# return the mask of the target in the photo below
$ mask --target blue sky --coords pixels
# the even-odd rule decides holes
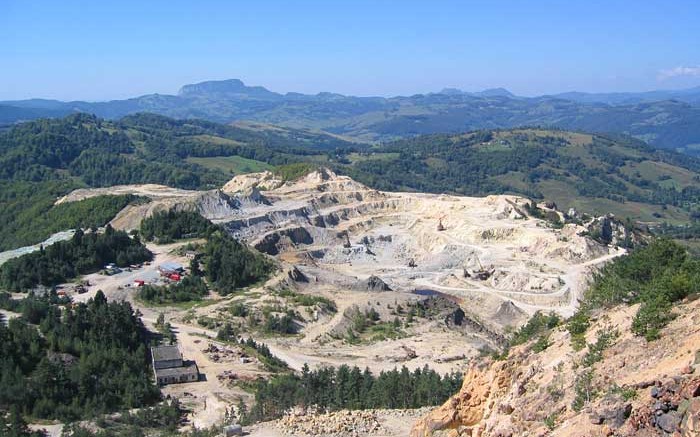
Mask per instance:
[[[0,0],[0,100],[34,97],[99,100],[129,97],[153,92],[175,94],[181,85],[205,80],[235,78],[279,92],[294,91],[310,93],[329,91],[358,95],[407,95],[455,87],[471,91],[503,86],[520,95],[530,95],[569,91],[630,91],[700,86],[700,2],[696,1],[428,1],[336,0],[314,1],[93,1],[44,1]]]

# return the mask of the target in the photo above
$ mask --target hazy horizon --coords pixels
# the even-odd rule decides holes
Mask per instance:
[[[320,93],[326,92],[342,94],[351,97],[382,97],[386,98],[399,97],[407,97],[413,95],[434,93],[438,93],[447,89],[457,89],[464,92],[476,93],[489,90],[498,89],[504,89],[519,97],[537,97],[541,96],[562,94],[572,92],[590,93],[593,94],[599,93],[603,94],[612,93],[640,93],[658,91],[674,91],[692,89],[700,87],[700,85],[682,86],[671,88],[659,88],[644,90],[591,91],[575,90],[571,90],[548,93],[525,95],[513,92],[511,89],[505,86],[496,86],[480,89],[464,89],[454,86],[445,86],[430,90],[419,92],[389,95],[375,94],[369,94],[365,95],[338,93],[336,90],[322,90],[315,92],[304,93],[302,94],[313,95]],[[200,80],[189,83],[184,83],[179,87],[171,91],[163,92],[150,92],[142,94],[126,95],[122,97],[118,97],[101,99],[83,99],[77,98],[63,99],[40,96],[28,96],[23,98],[11,99],[0,99],[2,101],[6,101],[10,102],[36,99],[40,100],[75,101],[82,101],[90,103],[106,102],[116,100],[122,100],[155,94],[164,95],[178,95],[179,91],[182,86],[206,82],[213,82],[240,79],[247,87],[263,87],[270,91],[278,93],[283,95],[287,93],[298,93],[299,91],[293,89],[287,90],[279,90],[271,89],[263,84],[251,83],[245,80],[238,78],[222,78],[220,79],[210,79]]]

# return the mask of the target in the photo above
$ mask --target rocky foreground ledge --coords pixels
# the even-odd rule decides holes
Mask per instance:
[[[416,422],[411,432],[410,437],[500,437],[539,436],[584,437],[607,436],[648,437],[655,436],[700,437],[700,299],[685,299],[673,310],[677,317],[662,331],[660,339],[650,342],[630,334],[630,323],[639,305],[615,307],[600,316],[589,330],[586,340],[590,347],[600,332],[614,330],[620,333],[592,367],[586,364],[586,350],[572,350],[569,333],[563,328],[552,333],[550,346],[545,351],[533,352],[531,343],[512,349],[508,359],[472,366],[467,372],[460,392]]]

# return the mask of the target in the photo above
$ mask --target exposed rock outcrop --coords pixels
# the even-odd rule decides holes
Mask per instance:
[[[274,189],[282,186],[284,182],[279,178],[275,176],[272,172],[266,171],[264,172],[238,175],[223,186],[222,191],[229,193],[243,192],[249,189],[254,188],[266,190]]]
[[[495,405],[494,399],[509,385],[511,377],[509,369],[505,363],[481,368],[473,366],[466,372],[462,387],[459,393],[451,398],[444,404],[416,423],[410,435],[412,437],[429,437],[450,431],[454,431],[453,435],[462,435],[455,433],[470,430],[471,434],[464,435],[478,435],[483,420]]]
[[[236,213],[240,206],[240,202],[219,190],[205,192],[198,196],[194,201],[197,211],[203,216],[209,219],[215,219],[223,217],[228,217]],[[179,204],[177,209],[192,209],[192,204]]]
[[[360,280],[355,284],[354,289],[364,291],[373,291],[377,292],[390,291],[392,290],[380,277],[373,275],[364,280]]]
[[[677,318],[664,329],[659,340],[649,343],[630,332],[631,323],[637,308],[625,306],[609,309],[589,328],[587,337],[588,347],[581,350],[573,350],[567,330],[557,328],[549,335],[549,345],[543,350],[536,351],[534,338],[530,343],[512,348],[507,359],[503,361],[480,360],[483,366],[473,366],[467,371],[462,388],[458,393],[414,425],[411,437],[444,436],[497,437],[538,436],[585,437],[598,436],[641,437],[652,436],[700,436],[700,361],[695,358],[700,342],[700,332],[697,328],[700,300],[688,300],[674,307]],[[619,333],[613,343],[601,353],[594,364],[585,364],[591,357],[590,345],[602,330],[609,330],[611,323]]]
[[[297,266],[292,266],[292,267],[287,273],[288,276],[292,281],[297,282],[302,282],[304,283],[309,282],[308,277],[302,272],[301,272]]]

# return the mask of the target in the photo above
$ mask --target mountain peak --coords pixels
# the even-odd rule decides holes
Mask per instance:
[[[261,86],[247,86],[244,82],[239,79],[226,79],[228,80],[208,81],[185,85],[181,88],[178,94],[185,97],[194,96],[211,95],[256,98],[278,98],[282,95],[272,92]]]
[[[449,88],[443,88],[439,93],[439,94],[450,95],[460,95],[465,93],[460,89],[452,87],[447,87]]]
[[[484,90],[480,92],[473,93],[480,96],[489,97],[514,97],[516,96],[506,89],[501,87],[496,88],[492,88]]]
[[[481,97],[507,97],[512,98],[516,96],[506,89],[501,87],[495,88],[486,89],[482,91],[474,92],[470,92],[464,91],[458,88],[451,87],[449,88],[444,88],[438,93],[440,94],[457,96],[455,95],[469,95]]]

